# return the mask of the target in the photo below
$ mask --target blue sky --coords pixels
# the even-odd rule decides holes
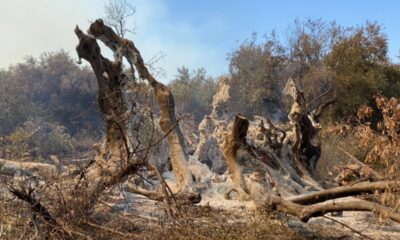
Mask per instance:
[[[131,0],[137,11],[135,21],[137,26],[136,35],[130,36],[135,42],[141,51],[145,59],[149,59],[161,51],[166,55],[159,65],[164,68],[167,74],[162,80],[166,82],[175,76],[177,67],[184,65],[192,69],[203,67],[213,76],[217,76],[226,72],[228,67],[227,55],[255,31],[261,36],[274,29],[280,34],[284,36],[288,27],[295,19],[318,18],[328,21],[334,20],[342,26],[352,26],[364,24],[367,20],[376,21],[383,25],[383,30],[387,35],[389,42],[389,54],[393,61],[398,62],[398,57],[400,46],[400,1],[343,0],[329,1],[315,0],[291,1],[231,0],[205,0],[199,1],[179,0]],[[76,23],[84,29],[88,29],[89,21],[103,16],[104,0],[0,0],[0,36],[10,36],[0,40],[0,68],[4,68],[21,61],[26,55],[39,56],[42,52],[58,50],[62,48],[75,56],[74,48],[77,41],[72,31]]]

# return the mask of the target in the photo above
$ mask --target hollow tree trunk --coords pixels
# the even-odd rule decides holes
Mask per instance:
[[[160,108],[160,124],[161,128],[168,136],[169,155],[177,181],[178,187],[179,189],[184,190],[192,189],[193,181],[191,174],[188,167],[188,157],[182,133],[175,115],[175,106],[173,97],[169,89],[163,84],[157,81],[150,73],[147,68],[139,51],[135,46],[133,42],[120,37],[109,27],[105,25],[100,18],[90,25],[88,33],[105,43],[115,54],[120,54],[126,58],[130,64],[136,67],[137,70],[141,79],[146,79],[153,88],[155,93],[156,99]]]
[[[101,55],[100,48],[94,38],[85,34],[76,26],[75,32],[79,40],[79,44],[75,47],[80,60],[82,58],[90,63],[95,73],[98,83],[98,105],[105,121],[106,129],[106,142],[99,148],[95,161],[87,169],[84,175],[84,181],[76,184],[83,186],[85,198],[90,200],[85,204],[90,206],[90,201],[95,201],[98,195],[105,189],[119,182],[123,182],[126,177],[135,172],[146,163],[143,159],[134,159],[131,155],[131,144],[128,135],[129,128],[128,126],[129,118],[135,117],[135,113],[133,109],[129,109],[129,103],[125,100],[122,82],[123,78],[121,62],[108,60]]]
[[[240,147],[246,144],[246,137],[249,125],[249,121],[242,115],[238,114],[235,118],[231,134],[227,136],[225,143],[221,146],[229,169],[232,174],[232,178],[236,189],[242,197],[249,193],[249,191],[244,178],[243,173],[243,167],[244,167],[241,163],[240,159],[237,158],[238,154],[237,153]]]
[[[98,105],[106,125],[106,141],[105,146],[106,150],[110,152],[111,157],[110,161],[114,161],[127,158],[127,149],[124,145],[124,140],[127,144],[129,140],[127,136],[128,128],[128,118],[129,120],[128,104],[124,96],[124,91],[122,88],[122,81],[123,79],[121,63],[120,61],[111,61],[103,57],[101,54],[100,48],[95,39],[85,34],[77,27],[74,31],[79,39],[79,43],[76,48],[79,59],[83,58],[89,62],[96,76],[98,84],[98,93],[97,97]]]

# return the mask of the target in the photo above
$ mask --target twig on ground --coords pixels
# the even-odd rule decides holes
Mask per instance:
[[[348,225],[333,218],[326,216],[322,216],[325,218],[332,221],[337,223],[343,226],[344,227],[349,229],[355,233],[356,233],[363,237],[364,238],[368,239],[373,240],[372,238],[364,234]]]

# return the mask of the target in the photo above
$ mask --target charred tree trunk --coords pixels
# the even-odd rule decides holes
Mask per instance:
[[[148,70],[139,51],[135,46],[133,42],[120,37],[109,27],[105,25],[101,19],[99,19],[92,23],[89,29],[89,33],[106,44],[115,54],[123,56],[127,59],[129,63],[136,67],[140,78],[147,80],[154,90],[157,102],[160,108],[160,126],[163,131],[168,134],[167,138],[169,147],[169,154],[178,185],[180,190],[191,190],[193,186],[193,180],[188,167],[188,157],[182,133],[175,115],[175,105],[173,97],[169,89],[163,84],[157,81]]]
[[[98,103],[106,123],[106,142],[98,151],[95,162],[86,170],[84,184],[91,187],[87,189],[92,195],[90,199],[97,199],[95,194],[101,193],[104,189],[124,180],[128,176],[142,167],[147,166],[147,161],[146,156],[134,151],[137,144],[135,139],[130,139],[127,137],[135,134],[128,133],[136,128],[129,125],[130,119],[138,117],[134,103],[129,110],[129,104],[124,96],[124,91],[122,81],[125,76],[122,72],[120,58],[116,57],[117,61],[113,62],[105,58],[101,54],[100,49],[94,37],[85,34],[77,27],[75,31],[79,39],[79,43],[76,49],[79,57],[88,61],[91,65],[96,75],[99,87],[98,98]],[[172,96],[169,90],[162,84],[158,82],[149,74],[152,86],[156,89],[156,96],[161,108],[161,116],[160,125],[163,131],[166,133],[170,148],[169,153],[174,165],[177,181],[180,184],[181,190],[189,190],[180,193],[174,197],[181,202],[188,203],[196,203],[200,201],[201,197],[200,195],[191,191],[192,181],[191,172],[187,169],[186,156],[184,149],[183,137],[174,114],[174,104]],[[146,191],[136,191],[136,193],[152,196],[156,196],[154,200],[160,200],[161,193]]]
[[[233,181],[236,189],[242,197],[247,195],[249,192],[243,174],[243,167],[244,167],[241,163],[240,159],[237,158],[238,155],[237,152],[241,146],[246,146],[246,137],[249,125],[249,121],[242,115],[238,114],[235,118],[231,134],[227,136],[226,140],[222,147],[223,152],[225,156],[227,163],[229,169],[232,174]]]
[[[79,57],[79,62],[82,58],[90,63],[98,81],[98,94],[97,98],[99,107],[106,125],[106,141],[101,152],[104,156],[110,154],[110,159],[100,159],[109,162],[128,159],[129,152],[125,146],[128,146],[128,121],[129,115],[128,108],[128,104],[124,96],[124,92],[122,88],[122,82],[123,78],[122,71],[121,62],[117,61],[114,62],[102,57],[100,49],[95,39],[85,34],[76,26],[75,32],[79,40],[76,50]]]
[[[79,40],[79,43],[76,48],[79,59],[83,58],[90,63],[95,73],[98,83],[98,105],[104,119],[106,127],[106,141],[99,149],[94,163],[89,166],[84,175],[80,177],[78,184],[87,192],[85,197],[91,201],[96,201],[97,195],[107,188],[119,182],[123,182],[126,177],[135,172],[145,164],[145,159],[133,159],[131,149],[132,144],[128,136],[129,127],[128,122],[130,117],[135,117],[135,112],[129,109],[129,104],[125,97],[122,83],[125,76],[122,73],[121,62],[108,60],[101,55],[100,48],[94,38],[85,34],[76,26],[75,32]]]

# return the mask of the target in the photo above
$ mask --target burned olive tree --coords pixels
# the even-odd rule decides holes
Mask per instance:
[[[318,136],[321,126],[319,119],[324,109],[335,101],[331,98],[309,107],[306,102],[300,85],[290,77],[283,92],[293,98],[293,103],[288,115],[289,123],[284,126],[275,126],[269,119],[261,118],[254,123],[241,114],[236,115],[230,132],[221,147],[223,151],[234,182],[234,188],[242,198],[254,200],[259,207],[277,210],[297,217],[305,222],[314,217],[322,216],[326,213],[340,211],[368,211],[385,216],[395,221],[400,222],[400,214],[393,209],[375,202],[354,198],[360,195],[388,191],[400,191],[400,185],[394,181],[362,182],[349,186],[343,186],[329,189],[325,189],[314,179],[315,167],[321,153],[321,144]],[[339,201],[338,199],[350,196],[354,197]],[[323,98],[328,94],[324,94],[318,98]]]
[[[97,19],[89,28],[88,33],[94,37],[100,40],[116,54],[125,57],[129,63],[135,66],[140,78],[147,81],[154,89],[156,99],[160,108],[160,127],[167,135],[169,154],[177,181],[179,190],[192,191],[193,180],[187,166],[188,157],[182,133],[179,127],[179,123],[175,115],[175,105],[173,97],[170,90],[163,84],[157,81],[148,70],[138,49],[137,49],[132,41],[122,38],[115,33],[111,28],[105,25],[101,19]]]

